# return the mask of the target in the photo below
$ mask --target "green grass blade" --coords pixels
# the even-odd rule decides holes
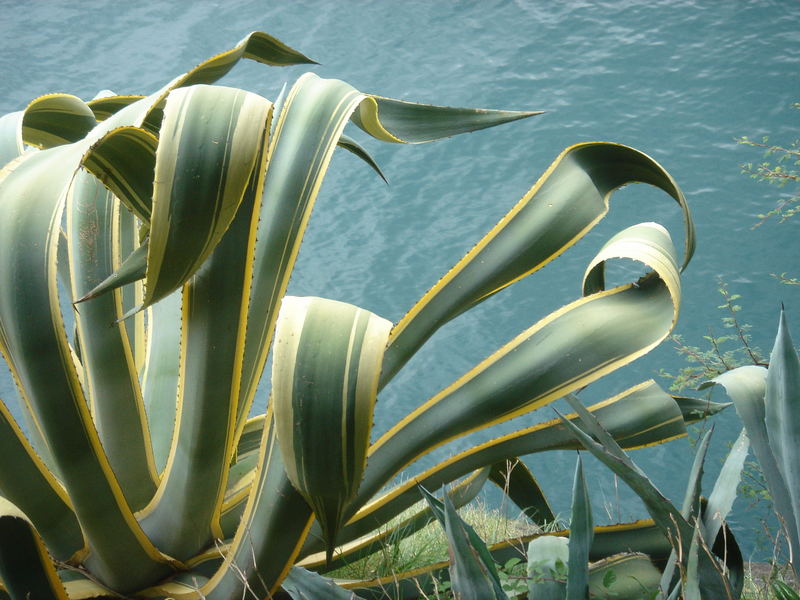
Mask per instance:
[[[771,584],[772,591],[776,598],[776,600],[800,600],[800,593],[792,589],[787,583],[780,581],[776,581]]]

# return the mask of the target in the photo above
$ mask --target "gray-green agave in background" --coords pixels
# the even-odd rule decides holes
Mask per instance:
[[[332,584],[293,565],[323,572],[378,548],[388,521],[421,499],[414,481],[381,491],[406,466],[445,442],[535,409],[583,387],[651,350],[669,334],[678,315],[681,271],[694,249],[693,225],[683,196],[672,178],[652,159],[634,149],[611,143],[582,143],[564,150],[530,191],[396,325],[356,307],[325,299],[283,297],[319,187],[337,144],[375,165],[364,150],[342,133],[349,121],[380,142],[419,143],[504,123],[537,114],[427,106],[362,93],[343,82],[305,74],[277,104],[243,90],[212,85],[244,57],[274,66],[314,62],[264,33],[255,33],[146,97],[108,96],[87,102],[61,93],[37,98],[24,110],[0,118],[0,122],[0,349],[18,385],[28,436],[0,406],[0,571],[6,592],[15,598],[84,598],[116,594],[213,600],[277,594]],[[662,188],[683,210],[685,251],[680,263],[666,230],[652,222],[626,229],[608,242],[587,268],[582,296],[527,329],[371,443],[370,430],[376,395],[440,326],[541,267],[575,243],[606,214],[613,190],[635,181]],[[458,481],[449,494],[453,503],[467,503],[487,480],[500,484],[506,463],[518,465],[506,483],[509,497],[539,523],[553,518],[546,499],[518,455],[580,446],[560,420],[514,432],[453,456],[416,478],[430,490]],[[649,381],[588,408],[622,446],[632,449],[685,435],[685,424],[720,408],[667,395]],[[604,262],[617,257],[641,261],[651,272],[636,282],[604,290]],[[597,528],[594,539],[637,549],[652,523]],[[275,332],[272,396],[264,415],[248,418]],[[66,331],[58,285],[73,301],[74,331]],[[382,595],[387,582],[348,582],[360,594]],[[392,578],[399,595],[418,591],[411,574]],[[431,513],[424,508],[407,531],[423,526]]]
[[[770,357],[769,367],[751,366],[740,367],[722,374],[702,386],[722,386],[733,402],[752,445],[753,452],[762,470],[782,532],[788,543],[790,564],[797,575],[800,552],[800,359],[793,344],[783,310],[781,310],[777,335]]]

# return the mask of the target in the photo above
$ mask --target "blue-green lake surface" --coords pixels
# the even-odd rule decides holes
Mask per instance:
[[[103,88],[122,94],[147,94],[206,58],[228,48],[253,29],[267,31],[322,63],[310,69],[321,76],[340,78],[366,92],[434,104],[548,111],[532,119],[424,146],[395,146],[364,140],[390,181],[388,187],[352,156],[338,151],[324,185],[290,284],[290,294],[323,296],[354,303],[396,322],[528,189],[564,147],[581,141],[604,140],[635,146],[663,164],[683,188],[696,220],[699,247],[683,279],[683,303],[677,332],[696,345],[712,330],[721,334],[718,277],[741,295],[742,319],[753,325],[754,344],[769,351],[783,300],[796,336],[800,336],[800,288],[780,285],[770,273],[800,274],[798,222],[753,224],[781,198],[781,190],[755,182],[740,173],[740,164],[761,159],[759,151],[735,143],[740,135],[786,143],[800,136],[800,112],[790,107],[800,99],[800,3],[793,0],[619,1],[357,1],[277,2],[230,0],[222,2],[0,0],[0,113],[23,109],[32,98],[51,92],[68,92],[88,100]],[[381,395],[376,412],[376,436],[522,330],[579,295],[583,270],[602,243],[622,227],[642,221],[658,221],[680,232],[680,213],[671,198],[643,186],[629,186],[612,197],[610,217],[575,247],[539,273],[520,282],[444,327]],[[693,454],[685,439],[637,452],[634,458],[668,496],[680,501]],[[669,343],[582,393],[585,401],[597,401],[657,374],[660,367],[675,372],[683,364]],[[591,491],[598,523],[644,516],[644,508],[604,468],[591,463]],[[566,452],[538,456],[527,461],[558,511],[568,511],[575,456]],[[293,82],[306,68],[277,69],[251,63],[238,66],[222,83],[246,88],[274,99],[284,82]],[[714,419],[717,428],[706,476],[706,494],[740,423],[731,409]],[[763,557],[756,544],[760,510],[739,499],[732,521],[746,556]],[[548,407],[497,428],[491,436],[555,416]],[[490,436],[479,432],[436,451],[439,458]],[[17,392],[4,372],[0,394],[11,403]],[[266,391],[257,400],[259,413],[266,403]]]

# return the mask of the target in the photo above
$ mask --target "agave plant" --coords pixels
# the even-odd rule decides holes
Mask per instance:
[[[674,326],[680,302],[679,272],[690,260],[695,243],[692,222],[683,195],[668,173],[650,157],[624,145],[585,142],[564,150],[530,191],[396,324],[355,306],[320,298],[283,298],[298,249],[332,153],[340,145],[375,166],[363,148],[342,134],[349,121],[380,142],[419,143],[521,119],[537,113],[450,108],[410,103],[359,92],[346,83],[306,74],[275,104],[253,93],[212,85],[244,57],[274,66],[314,62],[269,35],[256,32],[146,97],[106,95],[87,102],[64,94],[44,96],[0,120],[0,224],[0,348],[19,390],[26,435],[4,406],[0,408],[0,575],[11,597],[80,598],[122,594],[185,599],[263,597],[332,584],[294,564],[323,572],[379,546],[387,522],[420,499],[413,482],[382,491],[406,466],[450,440],[534,410],[631,362],[660,343]],[[680,262],[666,230],[655,224],[636,225],[613,237],[588,265],[582,296],[525,330],[372,442],[370,425],[378,393],[441,325],[549,262],[576,242],[606,214],[613,190],[633,181],[658,186],[676,201],[684,215],[685,254]],[[417,477],[430,488],[459,481],[451,491],[453,502],[466,503],[487,479],[500,484],[505,464],[517,465],[507,483],[508,495],[538,521],[553,517],[535,478],[516,457],[550,449],[579,447],[563,423],[557,420],[507,434],[448,459]],[[624,447],[634,448],[685,435],[685,424],[719,408],[667,395],[649,381],[588,408]],[[641,261],[652,270],[637,281],[604,290],[604,262],[617,257]],[[272,393],[263,415],[249,416],[274,336]],[[361,594],[379,594],[384,582],[349,582]],[[605,538],[618,540],[627,530],[620,526]],[[411,518],[417,528],[430,513]]]
[[[731,399],[752,443],[753,452],[763,472],[782,531],[788,543],[790,566],[798,574],[798,558],[800,554],[800,479],[798,475],[800,431],[800,360],[791,338],[783,309],[781,311],[779,325],[768,368],[757,366],[746,366],[733,369],[705,383],[702,387],[721,386]]]
[[[533,535],[527,546],[528,598],[540,600],[582,600],[587,598],[627,600],[677,598],[696,600],[703,598],[738,599],[743,589],[744,567],[740,550],[723,521],[732,507],[749,443],[743,432],[730,452],[707,501],[700,497],[700,486],[705,458],[713,428],[707,432],[699,443],[683,507],[679,512],[657,489],[578,399],[570,394],[568,400],[580,417],[580,425],[562,417],[563,423],[584,446],[623,479],[642,499],[653,519],[633,527],[639,534],[655,532],[656,536],[634,543],[618,540],[612,545],[602,539],[620,528],[595,528],[580,454],[577,462],[573,486],[570,530]],[[449,567],[452,587],[456,600],[510,600],[503,588],[494,561],[504,549],[502,544],[489,549],[471,527],[462,521],[449,497],[439,501],[423,488],[422,492],[447,536],[450,556]],[[635,550],[647,547],[649,555]],[[655,563],[667,563],[660,570]],[[670,555],[663,561],[665,550]]]

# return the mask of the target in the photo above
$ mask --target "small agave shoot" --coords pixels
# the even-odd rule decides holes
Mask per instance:
[[[693,226],[684,197],[666,170],[640,151],[613,143],[581,143],[566,149],[510,211],[395,324],[360,308],[321,298],[283,298],[298,250],[333,151],[340,145],[375,166],[364,149],[342,134],[349,122],[383,143],[420,143],[530,117],[535,113],[450,108],[410,103],[359,92],[344,82],[305,74],[275,103],[247,91],[212,85],[244,58],[276,66],[314,62],[269,35],[256,32],[146,97],[108,96],[86,102],[65,94],[42,96],[0,123],[0,349],[18,387],[26,435],[3,405],[0,412],[0,570],[5,592],[13,598],[84,598],[116,595],[218,600],[307,594],[346,593],[319,574],[379,549],[388,522],[420,500],[415,482],[385,487],[408,465],[449,440],[535,410],[602,377],[651,350],[672,331],[680,304],[680,272],[694,253]],[[680,261],[665,228],[651,223],[631,227],[610,239],[587,268],[581,297],[532,325],[372,442],[371,416],[380,391],[443,324],[552,260],[582,237],[607,213],[613,190],[636,181],[661,188],[683,211],[685,248]],[[448,501],[462,506],[489,480],[500,485],[506,464],[518,464],[507,484],[509,498],[539,523],[554,518],[543,493],[518,456],[579,446],[562,421],[554,420],[509,434],[455,455],[416,478],[430,490],[451,484]],[[720,406],[669,396],[649,380],[588,408],[620,446],[631,449],[686,435],[685,424],[719,410]],[[385,580],[346,582],[363,597],[415,597],[439,566]],[[651,270],[641,280],[605,290],[604,262],[618,258],[636,259]],[[596,530],[594,539],[636,547],[654,526],[641,524]],[[276,328],[271,399],[260,416],[249,417]],[[57,280],[73,301],[74,332],[66,330]],[[408,533],[426,524],[431,509],[421,508],[406,524]]]

